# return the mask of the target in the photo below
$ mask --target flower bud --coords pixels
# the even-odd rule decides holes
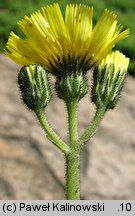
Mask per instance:
[[[22,97],[23,100],[29,109],[31,109],[35,111],[39,109],[44,109],[47,105],[51,98],[51,92],[48,80],[48,76],[45,70],[42,66],[38,65],[30,65],[22,67],[18,76],[18,82]]]
[[[87,92],[87,81],[85,75],[84,75],[80,73],[78,73],[73,74],[69,74],[65,76],[63,76],[59,78],[57,78],[55,88],[56,86],[56,91],[59,98],[63,99],[67,103],[72,101],[76,99],[80,100],[80,99],[84,97]]]
[[[101,106],[105,106],[107,110],[108,109],[114,108],[119,99],[121,90],[122,90],[125,79],[127,74],[127,70],[129,62],[129,58],[128,58],[124,55],[118,51],[116,51],[109,54],[107,55],[105,59],[104,58],[98,67],[94,72],[94,78],[92,92],[92,100],[96,105],[97,107]]]

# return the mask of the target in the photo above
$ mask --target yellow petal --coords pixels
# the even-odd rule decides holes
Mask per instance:
[[[111,50],[118,41],[128,36],[128,30],[121,32],[122,29],[120,25],[117,25],[116,15],[106,9],[101,16],[95,27],[93,31],[91,43],[89,49],[90,49],[89,56],[89,57],[92,56],[93,57],[93,61],[91,62],[95,63],[99,64],[99,63]]]

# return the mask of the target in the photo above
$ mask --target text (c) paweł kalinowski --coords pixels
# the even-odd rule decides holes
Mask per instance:
[[[56,203],[49,203],[41,205],[33,204],[29,205],[21,202],[20,205],[20,209],[18,210],[23,211],[29,211],[34,212],[47,211],[49,212],[50,210],[55,211],[62,211],[71,212],[82,211],[86,212],[93,211],[104,211],[104,203],[100,204],[101,203],[93,204],[74,204],[66,203],[62,204],[58,202]]]

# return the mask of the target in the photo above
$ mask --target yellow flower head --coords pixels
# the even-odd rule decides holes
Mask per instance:
[[[118,73],[126,73],[128,68],[129,62],[129,58],[128,58],[124,55],[118,51],[114,51],[116,52],[112,52],[112,53],[107,55],[105,59],[102,60],[99,66],[100,69],[98,70],[101,70],[106,67],[109,69],[113,64],[114,72],[114,76],[117,76]]]
[[[94,77],[92,93],[92,100],[96,105],[97,107],[101,106],[105,106],[107,109],[114,108],[118,101],[120,96],[121,91],[123,87],[126,76],[129,63],[129,58],[128,58],[124,55],[118,51],[116,51],[109,54],[101,61],[101,62],[97,68],[98,69],[94,71]]]
[[[35,64],[39,64],[43,65],[48,71],[58,76],[61,74],[66,73],[73,72],[78,70],[84,73],[94,64],[98,65],[101,61],[111,50],[118,41],[128,36],[129,32],[129,29],[122,31],[122,26],[117,24],[116,15],[106,9],[101,16],[98,21],[94,28],[92,23],[93,15],[93,8],[82,4],[76,5],[72,4],[66,6],[65,17],[63,17],[60,9],[58,4],[56,2],[55,4],[42,8],[41,10],[30,15],[30,17],[26,16],[22,20],[17,23],[25,36],[25,39],[20,38],[13,32],[11,32],[9,39],[7,43],[7,49],[6,54],[13,60],[17,63],[21,65]]]

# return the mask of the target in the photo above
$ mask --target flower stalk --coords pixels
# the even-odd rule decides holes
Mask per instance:
[[[91,121],[89,126],[88,127],[81,136],[79,140],[79,142],[84,143],[88,141],[93,136],[97,129],[104,116],[106,111],[106,107],[104,106],[100,106],[102,107],[97,108],[96,114],[95,115],[92,121]]]
[[[74,100],[69,103],[65,104],[67,105],[68,116],[69,132],[69,137],[70,149],[69,153],[66,157],[66,196],[67,200],[79,200],[80,198],[79,179],[79,166],[80,160],[81,144],[80,146],[78,142],[77,144],[78,136],[77,117],[78,105],[79,101],[78,100]]]
[[[41,109],[42,110],[38,110],[35,112],[41,126],[45,132],[47,136],[48,139],[58,148],[66,155],[69,153],[69,148],[60,138],[54,131],[50,125],[49,124],[45,116],[45,114],[43,110]]]

